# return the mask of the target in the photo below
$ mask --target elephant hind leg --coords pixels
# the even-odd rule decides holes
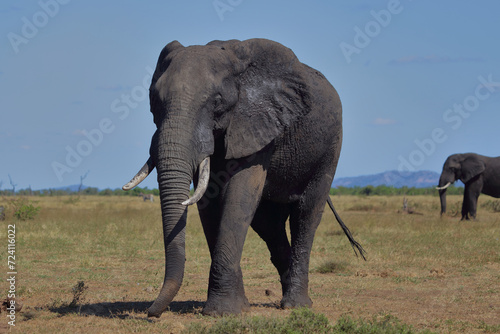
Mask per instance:
[[[290,216],[291,246],[291,255],[289,272],[287,280],[290,284],[284,293],[281,305],[284,308],[290,308],[306,306],[311,306],[312,302],[308,294],[308,278],[310,255],[316,230],[319,225],[325,207],[326,199],[331,181],[326,174],[324,183],[319,180],[310,184],[305,196],[292,206]]]
[[[257,210],[251,225],[255,232],[265,241],[270,252],[272,263],[276,268],[280,276],[282,284],[283,294],[288,284],[286,281],[287,280],[291,254],[291,247],[286,232],[286,222],[290,213],[290,208],[289,204],[283,204],[262,200]]]

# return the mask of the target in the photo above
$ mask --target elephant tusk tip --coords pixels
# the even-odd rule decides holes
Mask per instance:
[[[143,181],[151,172],[155,167],[153,162],[152,161],[151,156],[138,173],[133,177],[131,181],[130,181],[121,188],[126,191],[131,189],[133,188]]]
[[[131,181],[126,184],[122,186],[122,190],[127,191],[132,189],[138,184],[134,184],[132,181],[134,180]]]
[[[186,199],[188,200],[183,201],[181,204],[185,206],[189,206],[196,203],[196,202],[190,200],[192,199]]]

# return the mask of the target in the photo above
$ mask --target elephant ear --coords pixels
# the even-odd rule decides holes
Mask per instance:
[[[484,162],[479,159],[479,158],[475,156],[471,156],[469,157],[468,157],[462,162],[461,167],[461,180],[464,184],[468,182],[473,178],[482,173],[485,171],[485,166]]]
[[[225,142],[227,159],[244,157],[258,152],[282,134],[284,130],[303,116],[311,111],[311,101],[308,84],[305,77],[307,72],[305,65],[301,64],[291,50],[278,43],[266,40],[256,39],[242,42],[231,41],[226,47],[230,47],[238,59],[235,68],[239,68],[238,78],[239,90],[238,102],[230,113],[229,122],[226,131]]]

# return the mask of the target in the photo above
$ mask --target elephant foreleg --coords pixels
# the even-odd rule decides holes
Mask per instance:
[[[214,196],[210,196],[210,194],[205,194],[201,201],[198,204],[198,209],[204,232],[211,256],[212,258],[219,231],[219,229],[221,210],[219,201],[219,197]]]
[[[468,205],[469,203],[467,193],[464,193],[463,203],[462,204],[462,208],[461,212],[462,216],[461,220],[469,220],[468,214],[469,208],[468,210]]]
[[[469,216],[474,219],[476,218],[478,198],[481,192],[482,186],[481,182],[475,182],[466,185],[464,191],[464,197],[462,209],[462,220],[469,220]]]
[[[467,184],[466,184],[464,189],[464,193],[462,207],[462,211],[461,209],[462,216],[461,220],[469,220],[469,214],[471,199],[471,193],[470,186]]]
[[[207,301],[203,310],[203,314],[210,315],[237,314],[249,308],[249,303],[245,295],[240,264],[245,237],[258,205],[266,178],[266,172],[262,166],[255,164],[233,175],[226,185],[224,193],[220,199],[221,214],[216,237],[212,242],[211,250],[212,260],[210,271],[208,294]]]

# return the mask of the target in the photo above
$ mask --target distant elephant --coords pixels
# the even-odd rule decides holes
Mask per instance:
[[[145,194],[141,192],[141,193],[138,195],[142,197],[144,202],[148,201],[153,202],[154,202],[154,195],[152,194]]]
[[[267,244],[274,264],[281,278],[283,297],[280,305],[285,308],[312,305],[308,290],[309,259],[314,235],[326,203],[332,204],[328,195],[338,162],[342,140],[342,109],[338,94],[321,73],[299,62],[292,51],[278,43],[262,39],[243,40],[213,41],[205,46],[183,46],[176,41],[170,43],[161,51],[150,88],[150,104],[157,129],[152,139],[149,160],[131,181],[123,187],[126,191],[137,185],[156,167],[158,174],[163,224],[166,264],[164,283],[158,297],[148,311],[148,316],[160,317],[179,290],[183,279],[185,259],[185,233],[187,206],[198,201],[198,209],[212,260],[207,299],[202,314],[217,315],[238,313],[250,307],[245,295],[240,264],[245,236],[250,225]],[[363,255],[363,249],[352,237],[342,222],[338,219],[353,246]],[[291,246],[285,231],[285,223],[290,217]],[[192,179],[196,188],[194,194],[188,198]]]
[[[496,198],[500,198],[500,157],[493,158],[480,155],[473,153],[467,153],[465,154],[456,154],[449,156],[444,164],[437,189],[439,190],[441,205],[441,214],[446,213],[446,189],[457,180],[461,180],[465,185],[462,209],[462,220],[469,219],[469,213],[472,218],[476,218],[478,196],[482,193]]]

